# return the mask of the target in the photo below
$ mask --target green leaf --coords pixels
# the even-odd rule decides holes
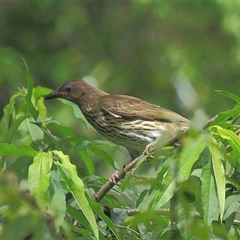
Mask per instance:
[[[176,212],[177,222],[177,226],[181,234],[182,239],[191,239],[190,229],[191,223],[193,220],[195,216],[196,212],[196,208],[195,203],[188,201],[187,197],[183,194],[184,195],[178,195],[174,204],[172,211]]]
[[[36,109],[37,109],[39,113],[38,114],[40,119],[43,120],[47,117],[47,110],[44,104],[44,99],[42,98],[38,99],[36,99]]]
[[[32,164],[30,165],[28,173],[28,179],[29,189],[32,196],[36,199],[39,204],[40,207],[45,211],[47,207],[47,193],[50,183],[51,176],[52,158],[52,153],[50,152],[41,152],[36,155],[34,159]]]
[[[232,131],[228,129],[221,128],[220,126],[212,126],[210,129],[210,130],[215,132],[216,129],[218,135],[222,138],[228,141],[228,142],[231,146],[233,150],[233,151],[230,152],[228,159],[229,163],[233,166],[231,167],[237,167],[239,159],[240,151],[240,140],[238,136]]]
[[[65,137],[69,137],[74,135],[69,127],[66,127],[55,121],[52,121],[47,125],[54,128]]]
[[[114,235],[115,235],[116,239],[121,239],[117,232],[115,227],[112,221],[107,217],[102,208],[101,205],[95,202],[94,202],[88,195],[86,196],[91,207],[96,214],[106,223],[108,227]]]
[[[53,151],[53,153],[57,155],[62,163],[55,163],[57,166],[59,170],[67,185],[69,192],[71,192],[76,202],[81,210],[88,221],[96,238],[99,239],[99,236],[98,229],[95,217],[91,208],[88,201],[87,200],[85,194],[84,185],[81,179],[78,177],[76,167],[75,165],[71,164],[70,160],[68,156],[59,151]]]
[[[44,103],[44,99],[43,97],[47,95],[50,91],[50,89],[44,87],[38,86],[37,87],[33,89],[33,96],[35,104],[36,109],[39,111],[39,115],[40,119],[45,119],[47,115],[47,110]]]
[[[92,145],[91,145],[87,148],[90,150],[94,153],[100,158],[103,160],[109,165],[115,169],[116,169],[115,165],[113,160],[108,153],[102,150],[96,146],[96,144]]]
[[[240,110],[240,105],[236,105],[233,109],[223,112],[220,113],[217,117],[211,124],[210,126],[218,125],[219,124],[225,121],[227,121],[238,116],[239,116]]]
[[[0,155],[19,155],[32,156],[32,157],[36,156],[38,152],[31,148],[30,146],[26,145],[20,145],[16,146],[6,143],[0,143]]]
[[[15,94],[10,98],[10,100],[9,104],[5,106],[3,110],[4,114],[1,120],[0,125],[0,142],[4,141],[5,138],[8,133],[10,121],[10,117],[15,114],[15,110],[14,106],[15,102],[18,97],[23,95],[23,93],[21,92],[19,92]]]
[[[213,175],[212,158],[212,156],[208,148],[204,153],[202,157],[203,164],[201,176],[201,183],[202,181],[201,190],[202,205],[203,211],[203,216],[205,221],[207,225],[210,225],[214,220],[218,220],[219,213],[218,202],[217,194],[216,190],[216,186]]]
[[[88,126],[88,124],[86,119],[85,118],[77,105],[67,100],[63,99],[57,99],[66,105],[71,107],[73,109],[75,117],[78,118],[78,121],[80,125],[80,120],[82,124],[85,125],[86,129]]]
[[[22,144],[31,145],[29,144],[35,143],[38,141],[43,139],[44,135],[44,134],[40,127],[36,124],[34,124],[34,120],[32,117],[28,117],[30,118],[25,119],[19,127],[18,130],[21,135],[21,139],[20,140]]]
[[[239,211],[240,203],[240,198],[239,194],[235,194],[233,195],[232,195],[226,198],[225,208],[224,219],[225,221],[230,215],[235,214]]]
[[[87,150],[86,148],[85,148],[81,150],[80,153],[81,156],[86,166],[89,173],[90,174],[94,174],[95,172],[95,167],[93,162],[92,159],[90,159],[88,155]]]
[[[211,130],[216,129],[218,133],[221,137],[222,138],[228,141],[229,143],[235,151],[239,154],[240,154],[240,140],[238,136],[233,132],[231,130],[222,128],[219,126],[214,126],[209,129]]]
[[[30,112],[32,117],[35,119],[37,119],[38,115],[38,111],[36,109],[33,105],[32,100],[32,96],[34,83],[32,77],[31,77],[29,68],[27,64],[27,63],[23,57],[22,59],[26,69],[27,85],[27,92],[26,99],[28,106],[29,112]]]
[[[65,195],[62,190],[58,188],[58,184],[57,184],[54,182],[52,182],[51,187],[51,202],[49,203],[47,211],[54,217],[55,226],[59,228],[62,224],[66,215],[66,199]]]
[[[39,98],[40,98],[45,96],[51,92],[52,90],[48,88],[40,86],[38,86],[34,89],[34,93],[33,94],[37,101]]]
[[[237,96],[231,93],[224,90],[215,90],[216,92],[229,98],[230,98],[238,103],[240,103],[240,98]]]
[[[87,230],[87,232],[83,234],[85,234],[87,235],[87,239],[92,239],[91,231],[88,230],[92,228],[91,227],[87,219],[83,213],[77,209],[70,205],[67,205],[67,209],[66,210],[68,215],[70,216],[82,226]],[[81,233],[80,231],[82,227],[81,228],[75,227],[74,231]]]
[[[24,115],[20,117],[14,121],[9,129],[7,134],[4,139],[3,142],[10,143],[12,142],[13,138],[21,123],[29,116],[26,115]]]
[[[22,56],[22,59],[26,69],[27,80],[27,84],[28,94],[27,96],[28,100],[31,100],[31,98],[33,87],[33,81],[30,75],[29,67],[28,66],[26,61]]]
[[[212,154],[212,164],[216,186],[218,199],[219,205],[220,215],[220,219],[222,222],[223,218],[225,203],[225,173],[223,164],[221,160],[221,152],[219,148],[215,139],[213,137],[210,146],[210,150]]]
[[[149,194],[144,198],[143,203],[139,206],[146,209],[151,208],[156,210],[168,202],[172,197],[177,187],[177,185],[189,178],[193,165],[199,158],[199,156],[205,147],[206,145],[206,141],[204,135],[198,139],[193,139],[187,142],[185,147],[183,149],[180,154],[179,159],[172,160],[173,164],[172,163],[172,168],[169,169],[164,179],[163,180],[161,189],[155,190]]]

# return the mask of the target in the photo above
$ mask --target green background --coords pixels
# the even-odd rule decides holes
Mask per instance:
[[[214,90],[222,89],[238,95],[239,89],[240,65],[240,3],[215,1],[208,2],[200,1],[169,2],[133,1],[72,1],[56,2],[50,1],[24,2],[0,1],[0,66],[1,108],[8,103],[10,96],[20,88],[26,86],[25,68],[21,56],[27,61],[35,84],[51,88],[55,88],[62,83],[74,78],[84,78],[90,83],[110,93],[132,95],[157,104],[177,112],[191,119],[196,113],[197,109],[202,109],[210,117],[233,106],[233,102],[217,94]],[[66,125],[71,124],[74,128],[76,123],[72,114],[60,103],[46,103],[51,110],[51,115]]]

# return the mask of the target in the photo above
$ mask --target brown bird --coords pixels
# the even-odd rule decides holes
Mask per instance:
[[[178,114],[154,104],[149,103],[140,99],[131,96],[121,95],[112,95],[93,87],[81,79],[76,79],[65,83],[45,97],[45,99],[63,98],[77,104],[88,121],[97,131],[109,140],[115,143],[126,147],[132,157],[136,157],[142,153],[147,145],[161,137],[164,132],[170,132],[173,136],[179,131],[183,131],[187,129],[190,121]]]

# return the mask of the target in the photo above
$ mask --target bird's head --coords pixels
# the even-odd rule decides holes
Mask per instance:
[[[76,79],[65,83],[60,86],[45,97],[46,100],[58,98],[62,98],[73,102],[77,102],[83,95],[85,95],[88,89],[87,89],[89,85],[83,80],[81,79]]]

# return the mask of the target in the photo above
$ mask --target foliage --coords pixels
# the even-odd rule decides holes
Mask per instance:
[[[206,130],[198,131],[192,127],[186,136],[182,137],[180,147],[168,149],[159,143],[156,147],[155,157],[148,162],[142,160],[132,171],[126,174],[125,178],[119,185],[112,188],[102,199],[100,203],[94,202],[94,196],[108,180],[100,176],[95,175],[95,168],[92,162],[90,153],[94,153],[108,165],[114,168],[118,159],[112,159],[108,152],[103,150],[102,146],[108,143],[100,141],[90,141],[87,137],[75,135],[69,128],[48,117],[47,110],[44,104],[43,96],[49,93],[49,89],[39,86],[35,88],[26,64],[27,74],[27,89],[21,89],[11,97],[8,105],[4,109],[4,115],[0,123],[0,156],[1,175],[0,180],[0,239],[60,239],[63,235],[67,239],[205,239],[240,239],[240,217],[239,213],[240,199],[239,190],[240,164],[239,160],[240,152],[239,126],[235,123],[239,117],[240,103],[240,98],[225,91],[218,92],[235,101],[236,105],[230,110],[220,113]],[[76,168],[70,161],[74,153],[78,156],[81,167]],[[61,150],[63,145],[67,145],[65,154]],[[79,124],[86,124],[81,120]],[[114,146],[109,143],[109,147]]]

